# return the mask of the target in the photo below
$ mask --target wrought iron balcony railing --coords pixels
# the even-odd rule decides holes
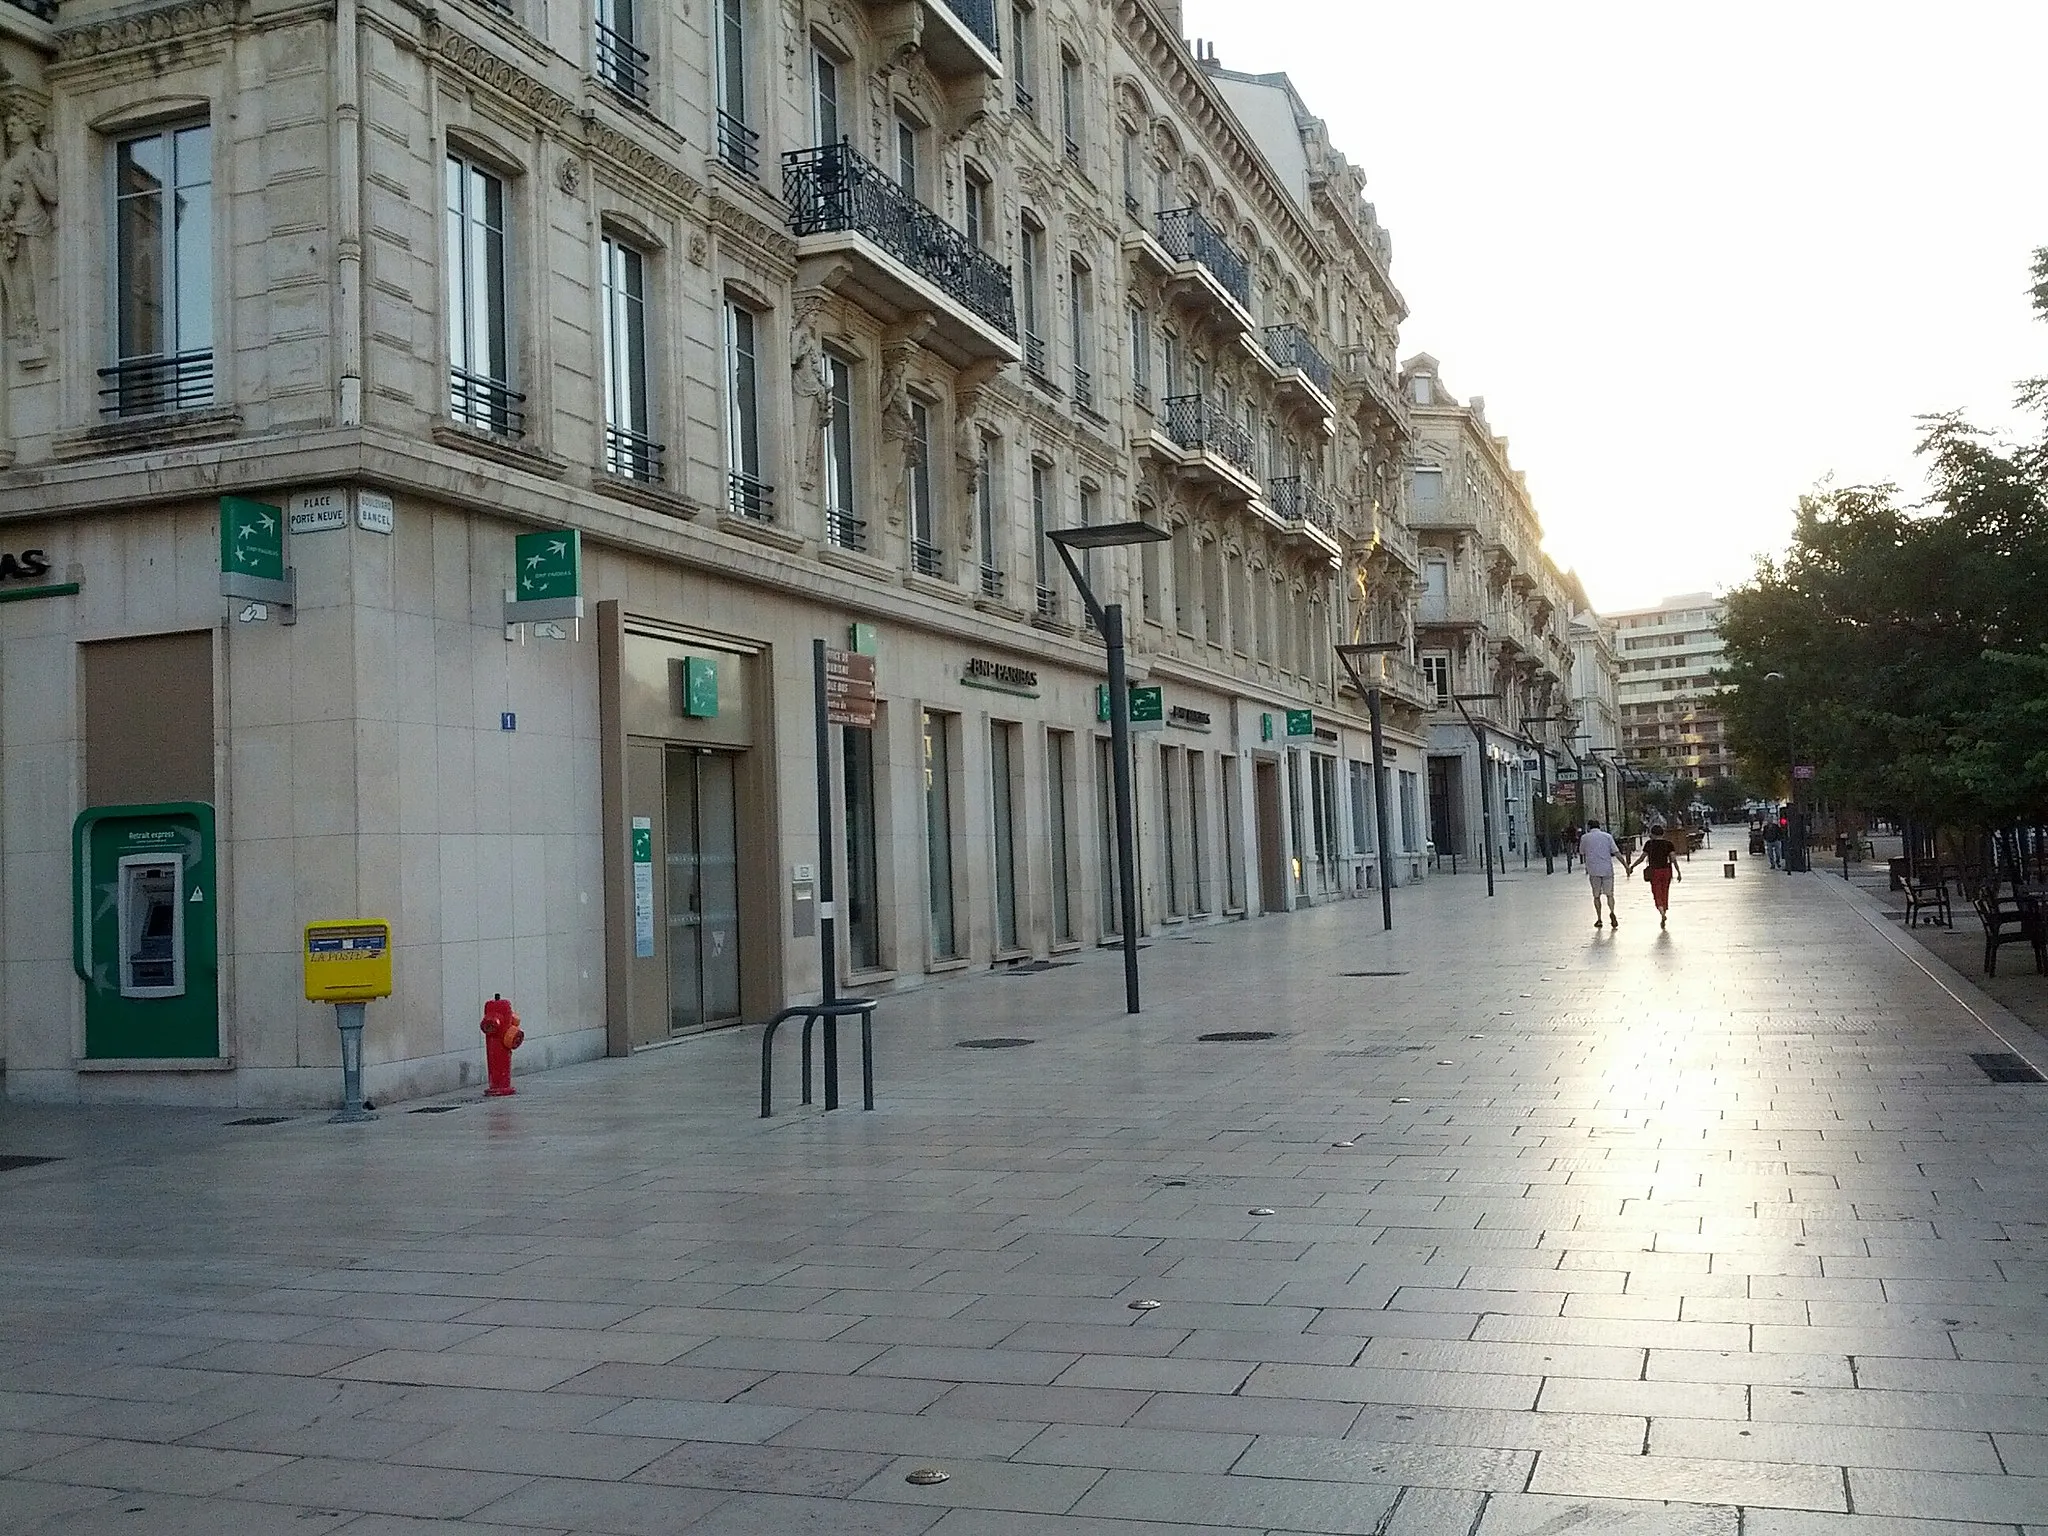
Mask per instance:
[[[943,575],[943,556],[940,547],[926,540],[913,537],[911,544],[912,566],[917,574],[929,577],[939,577]]]
[[[471,373],[459,368],[450,368],[450,418],[458,424],[507,438],[518,438],[523,434],[524,394],[510,388],[507,382]]]
[[[1331,366],[1311,342],[1305,328],[1292,323],[1266,327],[1263,334],[1264,347],[1268,355],[1283,369],[1297,369],[1327,397],[1334,396],[1334,381]]]
[[[1022,336],[1025,371],[1033,380],[1049,389],[1053,388],[1049,373],[1049,355],[1047,346],[1043,339],[1030,331],[1025,331]]]
[[[1283,520],[1292,524],[1305,524],[1325,533],[1335,535],[1335,511],[1329,500],[1309,482],[1299,475],[1271,479],[1267,485],[1268,499]]]
[[[735,471],[729,474],[729,511],[734,516],[761,523],[775,523],[774,486],[746,473]]]
[[[1255,475],[1256,454],[1251,437],[1234,419],[1199,395],[1170,396],[1164,403],[1168,436],[1180,447],[1215,453],[1247,476]]]
[[[1060,594],[1056,589],[1041,583],[1036,586],[1035,601],[1035,610],[1038,617],[1047,620],[1058,620],[1061,616]]]
[[[859,233],[1007,337],[1017,337],[1011,273],[843,141],[787,153],[783,157],[784,198],[791,210],[791,230],[798,236],[841,231]]]
[[[1156,220],[1160,243],[1175,260],[1196,262],[1206,269],[1242,308],[1250,309],[1250,270],[1245,260],[1230,246],[1221,233],[1196,207],[1185,207],[1159,213]]]
[[[665,446],[628,429],[608,425],[605,430],[605,467],[612,474],[647,483],[659,483],[663,478]]]
[[[994,600],[999,600],[1004,596],[1006,585],[1005,573],[998,567],[984,562],[979,569],[980,592],[983,597]]]
[[[1095,396],[1091,373],[1086,369],[1077,365],[1073,368],[1073,392],[1076,403],[1085,409],[1093,410],[1095,406]]]
[[[1017,110],[1024,116],[1035,121],[1036,115],[1034,94],[1019,77],[1014,86],[1014,94]]]
[[[58,13],[58,6],[55,0],[8,0],[9,3],[42,21],[55,23]]]
[[[833,547],[858,552],[867,549],[867,523],[850,512],[829,507],[826,512],[826,529],[828,541]]]
[[[718,157],[733,169],[749,177],[757,175],[759,168],[759,133],[738,118],[721,109],[717,114]]]
[[[103,384],[99,391],[102,414],[115,417],[140,416],[213,404],[214,363],[211,349],[175,354],[132,358],[96,371]]]
[[[649,98],[649,53],[635,45],[631,38],[599,20],[594,22],[594,58],[599,79],[617,94],[636,105],[646,105]]]
[[[1000,58],[999,34],[997,26],[995,0],[943,0],[946,8],[962,21],[981,43],[993,54]]]

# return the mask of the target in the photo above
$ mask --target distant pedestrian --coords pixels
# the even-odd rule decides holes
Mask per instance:
[[[1669,888],[1673,880],[1680,877],[1676,861],[1678,849],[1662,824],[1655,824],[1642,849],[1646,880],[1651,886],[1654,902],[1660,914],[1660,929],[1668,925]]]
[[[1601,826],[1598,820],[1589,818],[1586,831],[1579,841],[1579,855],[1584,865],[1591,887],[1596,929],[1601,925],[1601,902],[1604,895],[1607,905],[1607,922],[1611,928],[1618,928],[1614,894],[1614,863],[1620,852],[1614,840]]]
[[[1784,830],[1775,817],[1766,818],[1761,835],[1770,868],[1777,869],[1782,866]]]

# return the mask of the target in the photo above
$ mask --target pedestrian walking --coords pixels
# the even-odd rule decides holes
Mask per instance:
[[[1761,834],[1765,851],[1770,869],[1777,869],[1782,867],[1784,830],[1774,815],[1766,819]]]
[[[1680,876],[1676,861],[1677,847],[1662,824],[1655,824],[1642,849],[1646,880],[1650,884],[1655,904],[1660,915],[1660,929],[1668,925],[1669,892],[1672,881]]]
[[[1596,930],[1601,926],[1601,902],[1604,895],[1607,905],[1607,921],[1610,928],[1618,928],[1614,891],[1614,863],[1619,854],[1618,845],[1596,819],[1589,818],[1586,831],[1579,841],[1579,855],[1587,874],[1591,888]]]

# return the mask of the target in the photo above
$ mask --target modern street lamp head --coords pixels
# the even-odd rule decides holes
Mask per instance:
[[[1773,671],[1764,674],[1763,681],[1770,681],[1781,682],[1785,681],[1784,673]]]
[[[1504,702],[1504,695],[1497,693],[1460,693],[1452,696],[1456,701],[1468,703],[1473,702]]]
[[[1046,533],[1047,539],[1064,548],[1082,550],[1157,542],[1168,542],[1172,538],[1169,530],[1141,521],[1133,521],[1115,524],[1096,524],[1051,530]]]

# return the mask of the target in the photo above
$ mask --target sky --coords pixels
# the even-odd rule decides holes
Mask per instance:
[[[1951,408],[2008,433],[2024,424],[2012,406],[2017,379],[2048,372],[2048,331],[2027,305],[2031,250],[2048,242],[2048,161],[2040,134],[2040,61],[2048,56],[2048,5],[2038,0],[1727,0],[1712,6],[1609,0],[1184,0],[1184,33],[1212,41],[1225,69],[1287,72],[1367,185],[1394,243],[1394,278],[1410,306],[1400,355],[1431,352],[1457,397],[1484,396],[1488,421],[1527,477],[1553,558],[1579,572],[1596,607],[1610,612],[1747,580],[1757,555],[1784,549],[1798,497],[1818,485],[1891,481],[1924,496],[1916,416]]]

